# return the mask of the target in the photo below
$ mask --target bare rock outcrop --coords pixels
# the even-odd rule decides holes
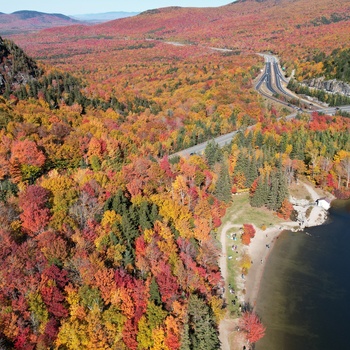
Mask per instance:
[[[293,197],[290,197],[290,201],[297,215],[296,217],[296,221],[299,226],[298,230],[302,230],[306,227],[309,227],[321,225],[327,220],[328,212],[321,207],[316,205],[316,202],[311,201],[304,199],[297,199]]]
[[[318,77],[320,78],[315,78],[307,80],[306,79],[303,83],[306,85],[311,88],[315,88],[321,90],[325,90],[326,92],[344,94],[342,95],[350,96],[350,84],[335,79],[329,80],[325,80],[325,77]]]

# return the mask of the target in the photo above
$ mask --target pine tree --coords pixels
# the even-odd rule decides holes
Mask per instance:
[[[137,209],[133,204],[129,209],[122,217],[121,226],[123,235],[127,241],[129,246],[131,247],[132,246],[135,239],[140,233],[138,228],[139,226],[139,217]]]
[[[218,178],[215,188],[214,194],[218,199],[227,203],[230,202],[231,198],[232,198],[231,193],[231,183],[227,164],[225,161],[221,166],[220,172]]]
[[[150,217],[150,211],[148,202],[142,201],[139,208],[139,222],[140,226],[143,230],[145,229],[149,229],[152,227],[152,223]]]
[[[256,159],[254,155],[253,155],[249,158],[248,162],[248,166],[246,169],[245,176],[246,174],[246,186],[249,187],[251,186],[254,181],[258,176],[258,171]]]
[[[239,174],[243,174],[246,180],[247,176],[247,170],[249,165],[248,160],[247,153],[243,151],[240,151],[238,155],[237,161],[236,164],[234,171],[234,176],[238,175]],[[247,180],[244,185],[246,186],[247,182]]]
[[[152,205],[150,216],[150,221],[151,221],[153,225],[155,221],[160,219],[158,211],[158,208],[156,204],[154,202]]]
[[[150,296],[150,300],[154,302],[156,306],[157,305],[161,305],[161,298],[158,285],[154,277],[152,277],[150,285],[150,291],[149,289]]]
[[[196,295],[192,294],[189,298],[188,311],[190,330],[191,349],[206,350],[213,350],[220,349],[220,342],[218,337],[218,333],[215,324],[214,317],[212,311],[205,301],[200,298]]]
[[[276,210],[280,209],[284,200],[288,197],[288,190],[284,173],[280,170],[279,169],[278,176],[278,189],[276,203]]]
[[[223,156],[222,152],[218,144],[213,141],[209,141],[205,149],[205,156],[207,160],[208,164],[211,168],[213,167],[215,163],[219,162],[222,160]]]
[[[213,321],[207,313],[203,318],[198,324],[196,328],[196,333],[197,335],[195,339],[197,344],[192,348],[202,350],[209,350],[220,349],[220,342],[218,338],[217,330],[213,326]]]
[[[135,261],[134,255],[134,251],[133,253],[130,249],[126,249],[124,254],[123,257],[123,261],[124,267],[128,268],[128,266],[133,265],[134,265],[134,259]]]
[[[181,333],[181,341],[180,350],[189,350],[193,349],[191,346],[191,342],[189,334],[189,327],[188,322],[186,322],[183,327],[183,329]]]
[[[265,205],[266,203],[268,194],[267,181],[265,177],[260,176],[257,183],[257,186],[253,195],[252,197],[251,195],[250,202],[251,206],[256,207],[261,207]]]
[[[273,210],[274,211],[278,209],[277,204],[278,187],[279,187],[278,179],[275,173],[273,173],[271,177],[270,191],[269,192],[267,199],[266,205],[269,210]]]
[[[255,138],[255,146],[262,147],[263,143],[263,139],[264,139],[262,134],[261,131],[258,131]]]
[[[122,190],[120,188],[113,199],[112,205],[112,209],[117,213],[121,215],[124,215],[131,204],[128,198],[124,195]]]

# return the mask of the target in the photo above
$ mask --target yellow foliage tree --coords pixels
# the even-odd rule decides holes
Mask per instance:
[[[240,261],[240,268],[242,269],[242,273],[246,274],[250,268],[251,266],[251,260],[250,256],[246,253],[244,253]]]

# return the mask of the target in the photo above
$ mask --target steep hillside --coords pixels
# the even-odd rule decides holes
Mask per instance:
[[[71,18],[62,14],[51,14],[34,11],[22,10],[24,11],[17,11],[11,14],[0,13],[0,32],[2,36],[7,35],[21,33],[25,33],[39,30],[47,28],[65,26],[79,23],[79,21]]]
[[[8,94],[17,89],[20,85],[28,83],[31,79],[36,78],[40,76],[40,71],[36,63],[24,53],[22,49],[21,49],[12,42],[8,40],[3,40],[0,36],[0,94]]]

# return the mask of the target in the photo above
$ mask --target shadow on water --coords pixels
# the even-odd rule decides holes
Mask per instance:
[[[257,303],[257,311],[267,329],[265,337],[256,344],[255,350],[316,350],[345,349],[349,348],[350,302],[350,202],[342,202],[338,201],[332,207],[327,224],[320,226],[306,229],[307,233],[284,231],[276,243],[266,266]]]

